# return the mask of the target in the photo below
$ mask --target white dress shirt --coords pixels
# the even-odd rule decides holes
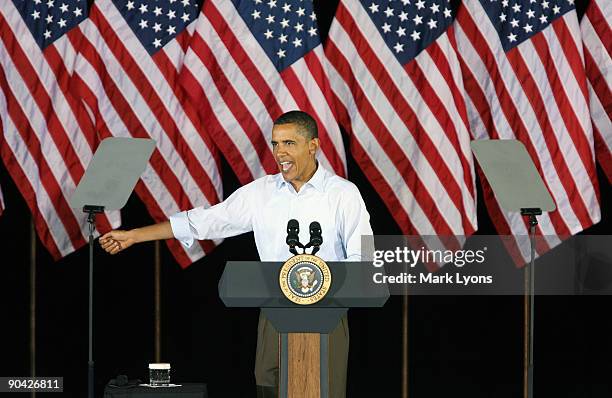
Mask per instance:
[[[368,212],[356,186],[347,180],[332,174],[319,165],[311,179],[302,186],[299,192],[279,174],[265,176],[239,188],[224,201],[209,208],[198,207],[184,212],[177,213],[169,218],[174,236],[187,247],[191,246],[195,239],[221,239],[253,231],[256,245],[261,261],[284,261],[292,256],[286,244],[287,224],[290,219],[296,219],[299,223],[300,230],[299,234],[300,242],[306,244],[310,239],[309,225],[314,221],[320,222],[323,242],[317,255],[325,261],[338,261],[342,260],[357,261],[361,260],[361,235],[372,235]]]

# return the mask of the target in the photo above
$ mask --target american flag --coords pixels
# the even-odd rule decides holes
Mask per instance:
[[[81,209],[70,209],[68,201],[99,143],[93,126],[80,102],[69,93],[69,75],[74,65],[76,54],[69,37],[79,22],[86,18],[87,2],[71,0],[5,0],[0,3],[0,116],[4,133],[0,136],[0,152],[5,165],[31,210],[37,232],[43,244],[56,260],[87,244],[88,229],[85,215]],[[119,212],[112,212],[98,218],[99,232],[103,233],[120,224]]]
[[[266,174],[277,173],[278,168],[273,158],[270,142],[273,121],[284,112],[297,109],[307,112],[317,120],[322,151],[320,160],[325,167],[339,175],[346,175],[346,163],[342,138],[330,105],[330,92],[322,49],[312,1],[282,0],[206,0],[200,14],[181,75],[183,85],[198,104],[211,134],[241,181],[245,183]]]
[[[590,107],[593,126],[597,160],[607,176],[608,181],[612,183],[612,2],[608,0],[591,0],[581,23],[581,28],[583,40],[585,61],[590,99]]]
[[[556,202],[557,210],[540,216],[538,233],[546,236],[538,251],[546,250],[559,242],[559,238],[579,232],[599,221],[598,185],[594,160],[593,137],[588,105],[588,97],[579,27],[573,0],[481,0],[464,2],[458,12],[455,27],[468,101],[471,129],[476,139],[518,139],[523,142]],[[508,213],[500,209],[487,188],[486,196],[490,213],[499,233],[525,236],[527,232],[525,221],[518,213]],[[523,248],[523,257],[529,258],[528,245]]]
[[[331,27],[326,47],[327,58],[331,64],[330,83],[335,95],[340,124],[350,133],[350,142],[353,155],[394,216],[404,233],[412,235],[469,235],[477,229],[473,161],[469,146],[470,139],[460,70],[452,27],[453,13],[448,0],[401,0],[341,0]]]
[[[180,86],[178,77],[190,36],[188,28],[198,15],[199,5],[195,0],[172,0],[165,2],[153,0],[98,0],[91,7],[89,18],[80,25],[82,34],[79,40],[79,55],[73,78],[73,84],[91,111],[97,127],[103,136],[151,137],[157,141],[157,147],[143,176],[137,185],[136,191],[156,221],[166,220],[172,213],[198,206],[207,206],[217,203],[222,196],[222,188],[218,167],[218,157],[215,148],[196,111],[190,104]],[[205,241],[186,249],[175,240],[168,240],[168,245],[179,264],[184,268],[214,248],[213,242]]]

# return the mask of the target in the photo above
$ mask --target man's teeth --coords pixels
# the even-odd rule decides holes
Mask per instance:
[[[292,164],[291,162],[281,162],[280,165],[281,163],[282,170],[286,172],[287,171],[288,171]]]

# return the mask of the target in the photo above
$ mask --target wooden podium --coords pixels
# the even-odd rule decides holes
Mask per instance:
[[[375,271],[371,263],[349,262],[337,262],[327,263],[332,273],[332,284],[326,297],[317,303],[305,306],[293,303],[284,296],[278,284],[280,269],[284,263],[246,262],[227,262],[219,284],[219,294],[226,307],[259,307],[280,334],[279,383],[279,398],[329,398],[328,347],[328,336],[336,327],[349,308],[358,307],[383,307],[389,296],[387,285],[375,284],[372,277]]]

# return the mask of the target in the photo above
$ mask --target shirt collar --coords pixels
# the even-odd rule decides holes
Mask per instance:
[[[304,184],[304,186],[308,185],[312,185],[313,187],[321,192],[324,192],[324,188],[327,172],[321,165],[317,160],[317,168],[315,172],[311,178]],[[288,184],[283,177],[281,173],[277,173],[277,188],[280,189],[286,184]]]

